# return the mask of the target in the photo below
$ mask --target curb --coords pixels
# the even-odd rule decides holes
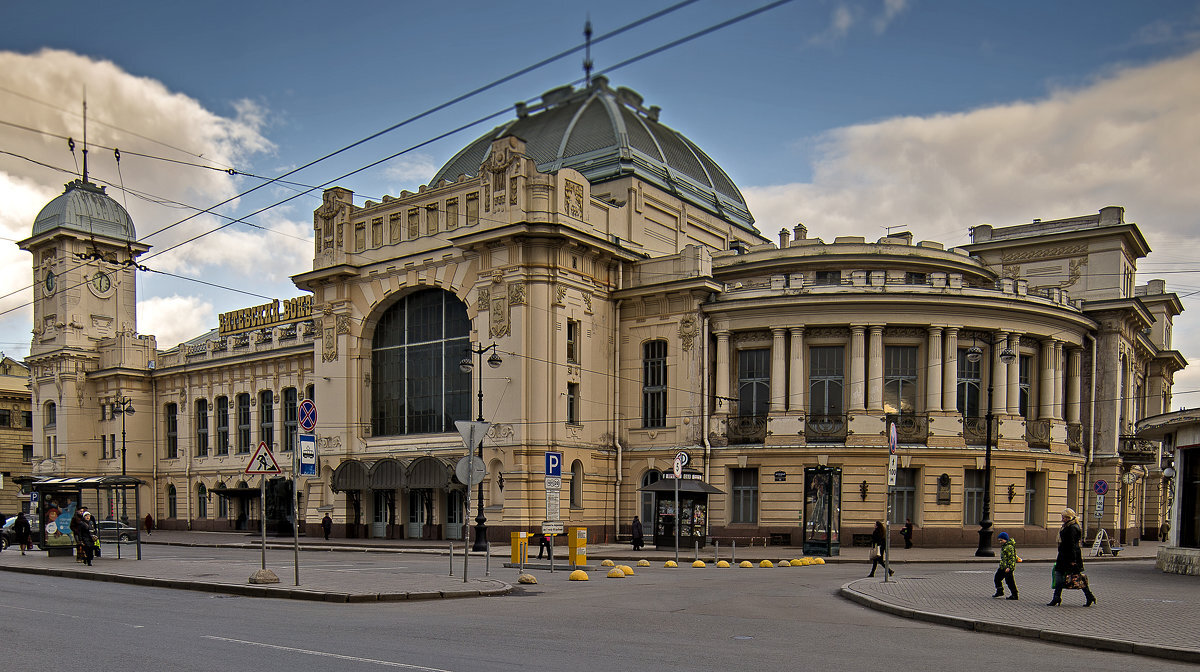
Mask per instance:
[[[492,587],[469,588],[446,590],[421,590],[390,593],[346,593],[310,590],[298,587],[272,587],[261,585],[177,580],[155,577],[109,574],[97,574],[74,569],[56,569],[33,567],[0,566],[1,571],[154,587],[230,594],[246,597],[271,598],[344,603],[388,602],[477,597],[493,597],[507,594],[514,589],[511,584],[492,579],[474,580],[492,583]]]
[[[1128,653],[1185,662],[1200,663],[1200,649],[1190,649],[1138,643],[1126,640],[1121,640],[1008,624],[900,607],[867,595],[856,590],[851,586],[862,579],[857,579],[842,585],[837,593],[844,598],[869,608],[900,617],[985,633],[1020,637],[1092,649],[1122,653]]]

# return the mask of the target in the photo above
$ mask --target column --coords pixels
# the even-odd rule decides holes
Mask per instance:
[[[1082,350],[1078,348],[1070,348],[1068,352],[1067,371],[1067,383],[1065,417],[1067,423],[1080,423],[1080,403]]]
[[[1020,390],[1019,385],[1019,373],[1020,369],[1019,362],[1020,354],[1019,350],[1020,334],[1010,332],[1007,342],[1007,347],[1011,349],[1016,356],[1009,366],[1006,384],[1007,388],[1007,413],[1014,416],[1019,413]]]
[[[1064,416],[1063,409],[1063,376],[1064,372],[1063,353],[1064,343],[1056,340],[1054,349],[1053,366],[1054,366],[1053,387],[1054,403],[1052,413],[1052,418],[1061,420]]]
[[[1041,351],[1039,409],[1038,419],[1047,419],[1052,417],[1053,400],[1054,396],[1053,389],[1054,379],[1052,362],[1054,350],[1054,339],[1043,339]]]
[[[942,410],[949,412],[957,412],[957,369],[958,347],[958,328],[952,327],[946,327],[944,332],[945,336],[943,367],[942,402]]]
[[[806,389],[807,391],[806,369],[807,353],[804,344],[804,327],[791,328],[790,368],[789,410],[794,413],[803,413],[805,409]]]
[[[785,343],[786,328],[772,328],[771,368],[770,375],[770,396],[769,413],[773,415],[780,414],[785,410],[786,396],[786,379],[787,363]]]
[[[988,381],[988,385],[992,385],[993,395],[992,413],[997,414],[1007,414],[1007,382],[1009,365],[1005,364],[1000,356],[1002,350],[1007,344],[1008,332],[999,331],[993,335],[994,343],[991,347],[991,355],[994,368],[992,369],[996,377],[996,381]]]
[[[867,405],[868,410],[881,412],[883,408],[883,342],[882,335],[884,327],[880,325],[869,326],[868,368],[867,379],[868,400]]]
[[[716,366],[715,413],[728,413],[730,408],[728,400],[730,387],[730,373],[729,364],[730,360],[729,343],[730,332],[726,331],[715,332],[717,337],[716,356]]]
[[[925,378],[925,382],[927,393],[926,412],[939,411],[942,407],[942,331],[942,327],[929,327],[927,345],[927,372]]]
[[[864,325],[851,325],[851,349],[850,392],[850,412],[865,412],[865,360]]]

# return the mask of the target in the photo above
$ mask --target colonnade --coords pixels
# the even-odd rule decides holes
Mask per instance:
[[[1051,337],[1040,337],[1009,331],[993,331],[988,338],[994,345],[984,351],[993,361],[981,366],[981,385],[986,388],[989,369],[994,372],[992,412],[999,415],[1019,415],[1021,389],[1019,356],[1006,364],[1000,356],[1005,347],[1021,355],[1023,339],[1026,355],[1037,354],[1037,378],[1028,382],[1031,405],[1036,391],[1037,407],[1029,409],[1029,418],[1062,420],[1078,424],[1080,416],[1080,384],[1082,348]],[[848,409],[850,413],[882,413],[884,408],[884,353],[886,324],[850,324],[847,373]],[[805,413],[808,385],[805,327],[772,327],[771,334],[770,414]],[[931,326],[926,329],[924,348],[924,412],[957,413],[958,361],[962,347],[960,336],[965,330],[959,327]],[[730,396],[735,352],[731,349],[731,331],[717,330],[713,334],[716,338],[716,373],[715,378],[716,412],[728,412],[725,402]],[[969,343],[986,346],[989,342],[973,340]]]

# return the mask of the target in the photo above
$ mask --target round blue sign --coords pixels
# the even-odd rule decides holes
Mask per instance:
[[[314,402],[308,398],[300,402],[298,409],[298,421],[300,428],[306,432],[310,432],[314,430],[317,422],[317,410]]]
[[[1106,481],[1102,479],[1098,479],[1094,485],[1094,491],[1099,495],[1105,495],[1108,491],[1108,485]]]

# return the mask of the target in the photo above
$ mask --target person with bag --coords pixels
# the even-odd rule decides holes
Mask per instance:
[[[905,524],[900,533],[904,539],[905,545],[905,549],[911,549],[913,546],[912,540],[913,530],[913,524],[910,518],[906,518]]]
[[[640,551],[644,544],[644,531],[642,523],[638,516],[634,516],[632,524],[632,547],[634,551]]]
[[[17,519],[14,523],[14,533],[22,555],[26,555],[26,550],[32,550],[32,528],[28,520],[25,516],[24,512],[17,513]]]
[[[1058,534],[1058,547],[1056,559],[1052,569],[1052,586],[1054,590],[1053,598],[1047,606],[1059,606],[1061,602],[1062,589],[1082,589],[1086,599],[1085,606],[1090,606],[1098,601],[1090,590],[1087,576],[1084,572],[1080,543],[1082,535],[1076,512],[1069,508],[1062,510],[1062,525]]]
[[[876,569],[879,565],[884,563],[883,554],[883,548],[886,541],[886,536],[887,532],[882,521],[876,521],[874,529],[871,536],[871,544],[870,557],[872,565],[869,577],[874,577]],[[887,571],[889,576],[893,575],[894,571],[889,568]]]
[[[1004,597],[1004,591],[1002,585],[1002,581],[1007,584],[1010,594],[1006,599],[1011,600],[1018,600],[1018,592],[1015,582],[1015,566],[1019,559],[1016,552],[1016,545],[1015,540],[1011,539],[1009,533],[1002,532],[998,535],[998,539],[1002,544],[999,565],[994,577],[994,582],[996,591],[993,597],[997,598]]]
[[[81,512],[76,511],[70,522],[70,529],[75,538],[77,546],[77,561],[85,563],[88,567],[92,565],[94,554],[94,539],[89,525]]]

